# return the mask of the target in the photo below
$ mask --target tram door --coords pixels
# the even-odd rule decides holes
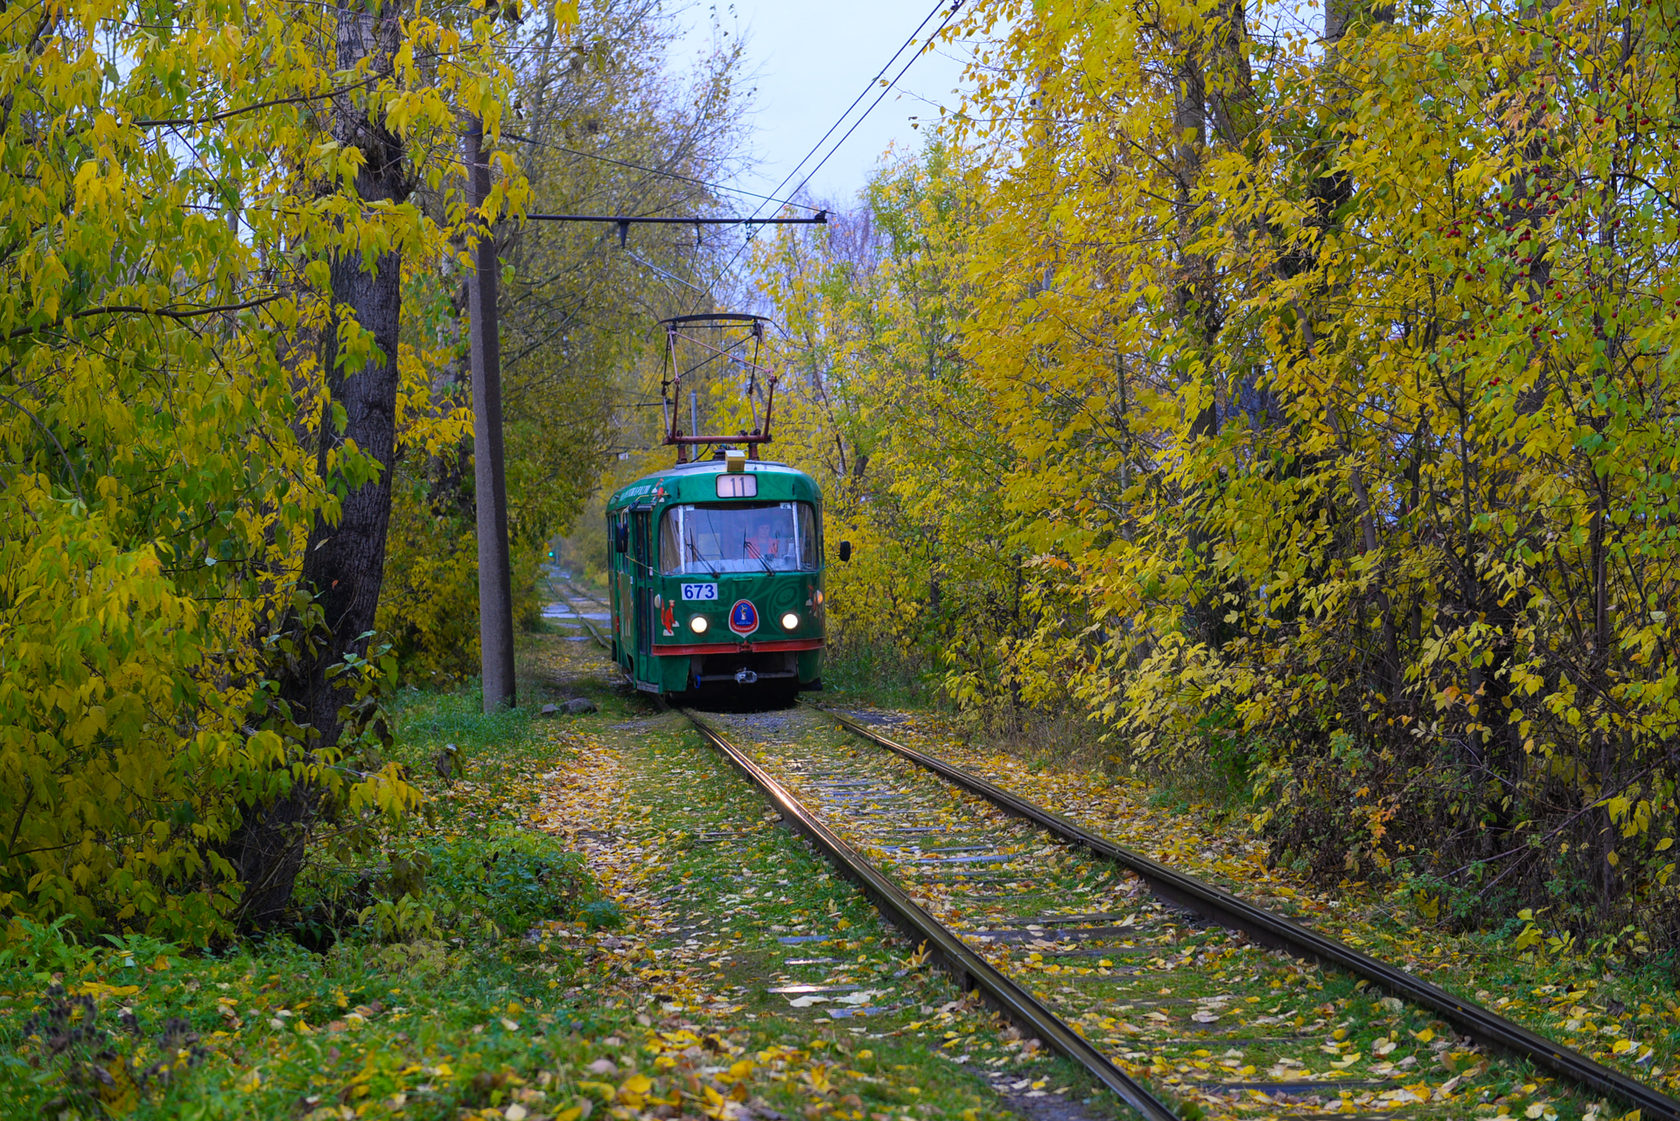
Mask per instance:
[[[631,516],[631,546],[633,579],[636,673],[638,680],[653,680],[653,671],[647,661],[651,656],[653,621],[652,527],[650,510],[633,510]]]
[[[634,645],[633,636],[634,621],[633,604],[634,576],[628,553],[629,531],[628,514],[620,512],[609,520],[609,545],[612,555],[611,606],[613,629],[613,644],[612,651],[615,662],[626,668],[631,668],[630,653]]]

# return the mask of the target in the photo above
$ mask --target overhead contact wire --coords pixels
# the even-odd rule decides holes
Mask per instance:
[[[888,85],[882,89],[875,100],[841,137],[823,158],[806,176],[791,194],[797,195],[845,142],[856,129],[892,90],[921,54],[920,49],[899,71]],[[929,37],[930,44],[949,24],[960,8],[961,2],[957,0],[948,11],[945,18]]]
[[[510,140],[546,148],[581,158],[597,161],[655,176],[696,185],[714,191],[735,194],[783,206],[793,206],[818,212],[818,207],[788,199],[784,199],[724,185],[663,169],[646,166],[604,155],[577,150],[560,144],[512,132],[503,132],[503,136]]]
[[[770,192],[770,196],[777,196],[845,121],[906,50],[912,46],[928,24],[945,6],[947,0],[940,0],[887,60],[877,73],[829,127],[807,153]],[[791,193],[796,195],[826,163],[902,77],[921,52],[917,50],[864,112],[800,183],[800,187]],[[720,281],[755,238],[758,232],[751,226],[743,243],[716,274]],[[962,0],[953,0],[945,18],[932,34],[936,35],[949,23],[961,6]],[[762,204],[752,212],[755,218],[762,208]]]

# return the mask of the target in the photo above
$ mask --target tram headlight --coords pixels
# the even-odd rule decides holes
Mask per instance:
[[[798,615],[793,612],[787,612],[781,618],[781,623],[785,630],[794,630],[798,625],[800,620]]]
[[[699,634],[705,633],[709,625],[707,619],[702,616],[697,615],[692,617],[689,624],[694,633]]]

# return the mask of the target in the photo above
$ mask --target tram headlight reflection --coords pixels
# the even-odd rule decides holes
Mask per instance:
[[[692,617],[689,624],[694,633],[699,634],[704,634],[708,628],[708,620],[702,616],[697,615]]]

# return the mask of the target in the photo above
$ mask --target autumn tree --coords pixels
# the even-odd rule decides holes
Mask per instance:
[[[943,494],[966,475],[996,479],[990,521],[1008,529],[998,553],[1021,556],[1021,635],[987,628],[974,604],[952,626],[996,635],[997,672],[947,680],[972,705],[1079,711],[1102,724],[1122,758],[1167,768],[1226,768],[1252,779],[1275,854],[1331,877],[1402,876],[1426,914],[1509,914],[1519,902],[1546,907],[1558,929],[1638,922],[1652,939],[1680,933],[1673,878],[1678,674],[1668,624],[1675,604],[1674,303],[1676,9],[1658,2],[1410,7],[1336,2],[1303,17],[1239,3],[1113,6],[1071,1],[978,5],[959,34],[978,45],[972,95],[943,136],[966,164],[974,225],[949,243],[955,365],[988,406],[970,454],[899,462],[893,496]],[[917,261],[915,239],[894,243],[859,281],[829,273],[836,307]],[[897,400],[915,362],[849,347],[838,378],[891,368],[876,396]],[[779,303],[820,310],[820,286],[787,281],[811,270],[787,253],[766,268]],[[876,500],[857,508],[861,537],[892,524],[894,508]],[[840,446],[855,426],[844,410],[807,444]],[[925,613],[936,600],[930,587],[902,609]]]
[[[1274,803],[1267,815],[1281,849],[1336,875],[1401,868],[1473,906],[1579,883],[1572,920],[1672,913],[1673,693],[1665,645],[1651,628],[1676,591],[1655,535],[1667,533],[1668,479],[1673,315],[1661,268],[1675,244],[1669,109],[1674,17],[1659,6],[1573,5],[1410,11],[1332,4],[1319,23],[1254,32],[1237,6],[1106,10],[1065,3],[1015,15],[963,136],[996,149],[995,234],[977,243],[978,301],[970,330],[977,375],[996,385],[1017,440],[1053,439],[1013,489],[1021,516],[1049,515],[1041,591],[1095,617],[1074,641],[1060,625],[1042,632],[1037,650],[1137,752],[1185,765],[1240,750]],[[1096,441],[1077,440],[1019,388],[1038,380],[1129,421]],[[1032,89],[1048,120],[999,126],[995,107]],[[1088,493],[1051,508],[1036,497],[1047,476],[1081,478]]]
[[[1012,542],[996,482],[1015,467],[1015,451],[1002,438],[988,393],[972,376],[958,339],[971,292],[964,271],[968,241],[978,227],[970,170],[961,152],[934,142],[917,155],[891,160],[874,175],[858,207],[814,232],[788,232],[765,245],[756,262],[760,284],[788,333],[780,358],[786,377],[775,454],[812,472],[824,486],[829,540],[850,539],[858,546],[854,562],[831,569],[837,641],[893,658],[893,648],[907,646],[944,673],[959,696],[980,690],[997,673],[999,645],[1024,632],[1020,549]]]
[[[430,218],[406,199],[410,183],[458,180],[456,113],[465,110],[498,121],[497,21],[467,8],[421,12],[291,5],[170,4],[146,9],[97,3],[8,12],[0,23],[0,189],[9,219],[0,252],[5,363],[0,400],[0,630],[0,819],[4,819],[0,909],[206,940],[226,931],[237,914],[261,922],[284,903],[305,825],[322,811],[353,821],[412,804],[412,790],[343,731],[346,702],[367,695],[375,675],[365,637],[378,590],[385,487],[397,447],[435,442],[439,417],[411,405],[426,379],[423,350],[401,345],[400,281],[449,257],[450,213]]]

